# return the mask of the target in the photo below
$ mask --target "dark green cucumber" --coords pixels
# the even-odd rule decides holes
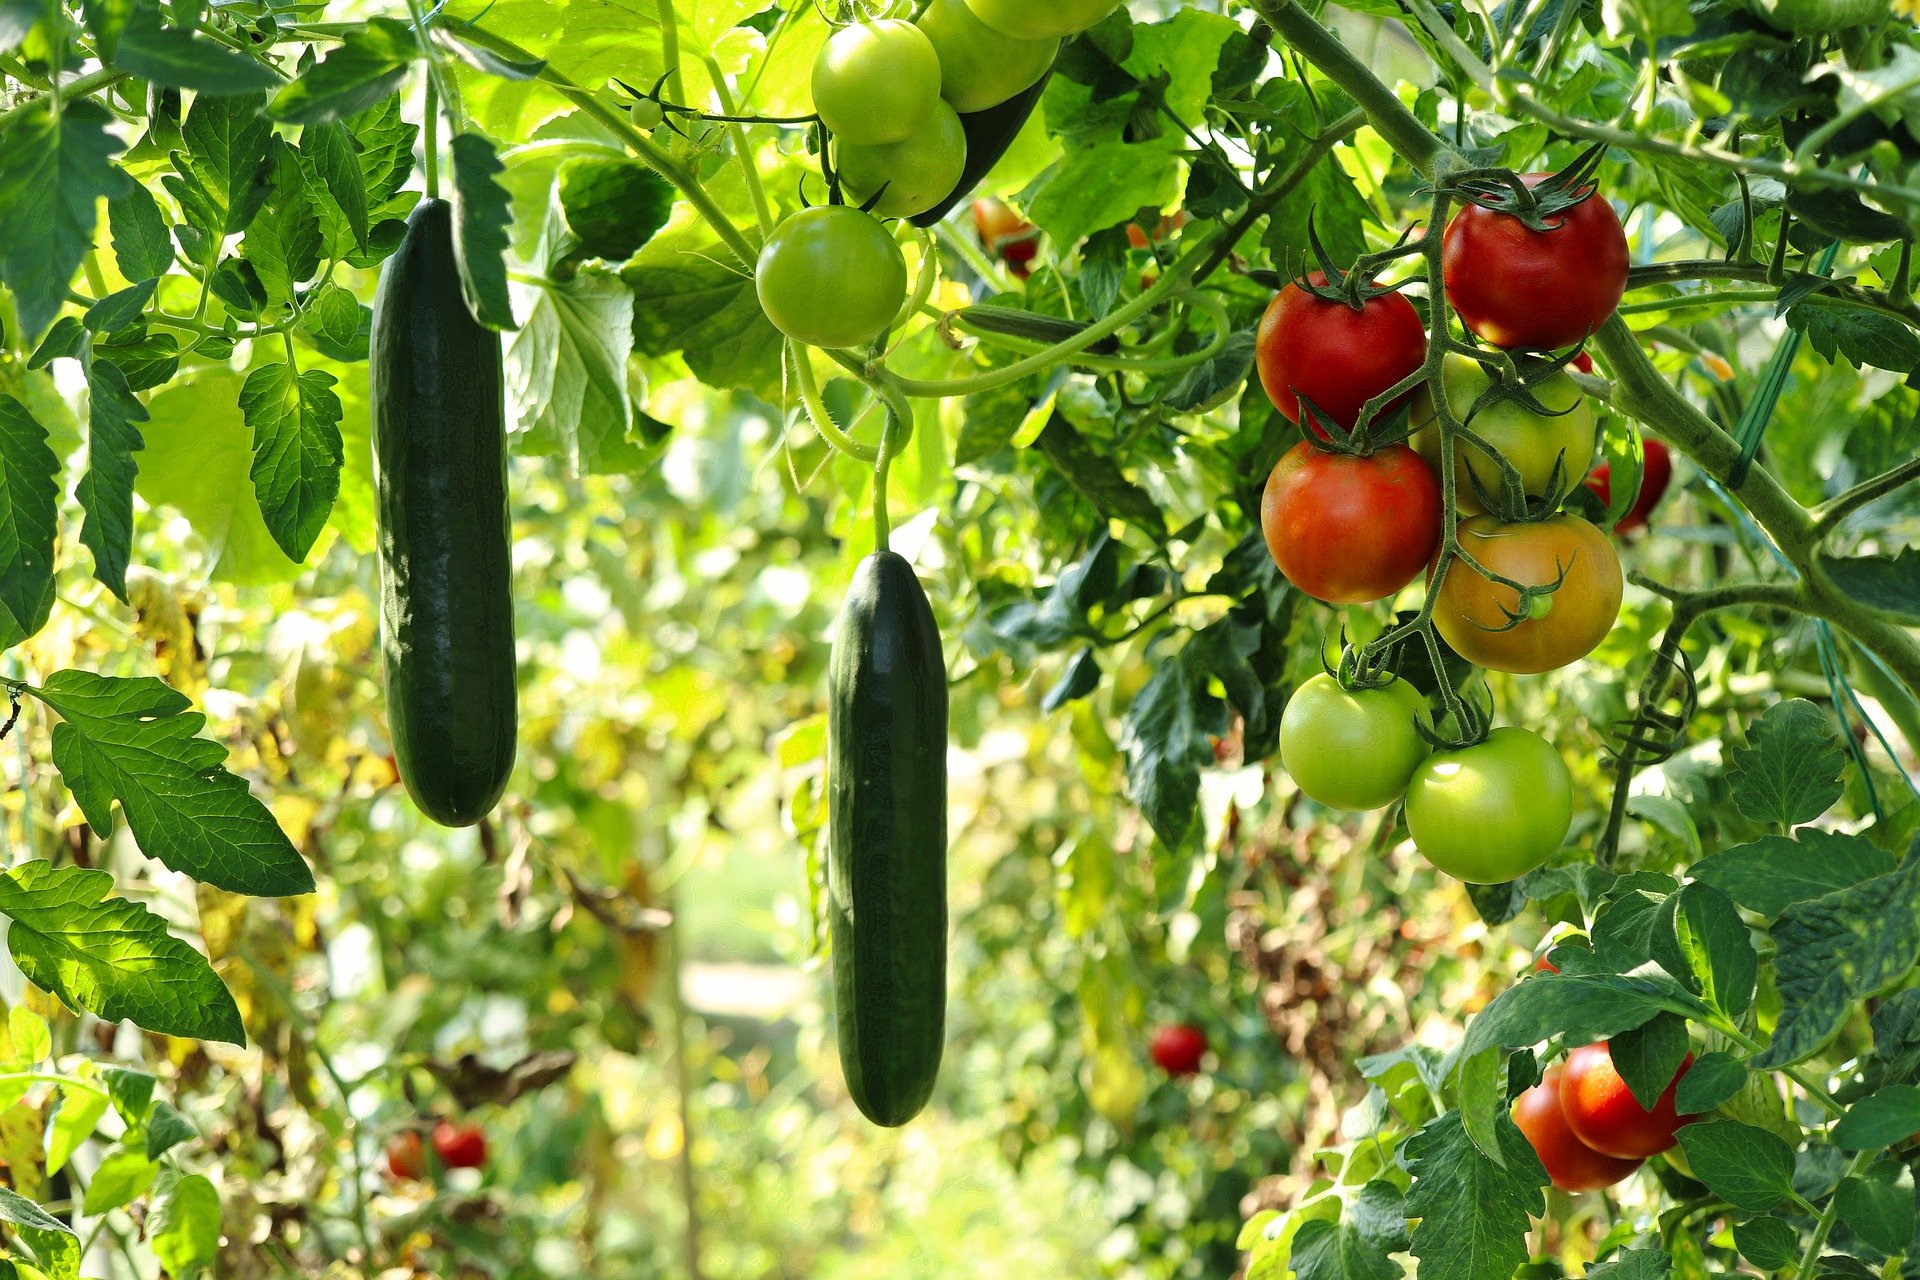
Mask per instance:
[[[475,824],[497,804],[513,766],[517,720],[502,359],[499,335],[477,323],[467,309],[456,264],[450,205],[426,198],[412,210],[401,245],[382,270],[373,309],[370,344],[370,386],[381,587],[381,639],[389,728],[400,778],[426,816],[449,827]]]
[[[1035,84],[1002,104],[983,111],[965,114],[960,117],[967,143],[967,153],[961,178],[952,192],[936,206],[910,219],[911,224],[925,228],[937,224],[972,191],[1009,149],[1042,97],[1054,73],[1050,71]]]
[[[936,621],[910,564],[885,550],[860,562],[840,615],[831,658],[829,720],[830,838],[828,864],[829,912],[840,1058],[851,1095],[865,1116],[884,1127],[902,1125],[924,1108],[934,1086],[943,1050],[946,991],[946,822],[947,680]]]

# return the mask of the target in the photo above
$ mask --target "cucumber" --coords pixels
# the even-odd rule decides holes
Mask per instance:
[[[456,264],[450,205],[429,197],[413,208],[399,249],[382,269],[373,309],[370,344],[370,385],[381,588],[381,645],[390,736],[400,776],[415,804],[430,818],[446,826],[472,826],[488,814],[502,795],[514,762],[517,718],[502,358],[498,335],[478,323],[467,309]]]
[[[839,619],[830,668],[828,901],[839,1052],[850,1094],[864,1115],[882,1127],[903,1125],[925,1106],[936,1080],[943,1050],[946,994],[946,816],[947,682],[940,640],[929,603],[908,561],[888,550],[869,555],[857,568]]]

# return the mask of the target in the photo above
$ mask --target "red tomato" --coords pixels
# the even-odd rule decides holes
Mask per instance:
[[[486,1138],[481,1128],[474,1124],[457,1125],[444,1119],[436,1124],[432,1135],[433,1145],[442,1162],[450,1169],[479,1168],[485,1163],[487,1152]]]
[[[1149,1052],[1155,1064],[1171,1076],[1185,1077],[1197,1074],[1208,1047],[1208,1038],[1203,1030],[1190,1024],[1174,1024],[1160,1027],[1153,1036]]]
[[[1271,473],[1263,495],[1261,517],[1268,548],[1280,570],[1294,586],[1324,602],[1356,605],[1389,597],[1420,575],[1439,546],[1442,524],[1442,495],[1439,482],[1425,460],[1404,444],[1393,444],[1362,457],[1334,454],[1303,440],[1284,455]]]
[[[1557,975],[1561,971],[1550,960],[1545,953],[1537,958],[1533,967],[1535,972],[1544,972]]]
[[[1590,355],[1583,350],[1575,355],[1570,363],[1572,367],[1583,373],[1591,375],[1594,371],[1594,363]]]
[[[1695,1058],[1689,1053],[1651,1112],[1641,1107],[1616,1069],[1606,1043],[1596,1043],[1576,1049],[1568,1055],[1561,1097],[1568,1125],[1582,1141],[1599,1152],[1622,1159],[1637,1159],[1667,1151],[1676,1144],[1675,1131],[1687,1121],[1677,1115],[1675,1100],[1678,1083],[1691,1066]]]
[[[389,1172],[396,1180],[409,1181],[421,1180],[425,1172],[424,1146],[418,1131],[408,1129],[396,1134],[389,1140],[386,1151],[386,1159]]]
[[[1031,265],[1038,252],[1037,229],[1004,201],[993,197],[973,201],[971,210],[977,233],[983,247],[997,254],[1017,278],[1024,279],[1030,274]]]
[[[1292,422],[1304,421],[1298,398],[1303,394],[1330,419],[1351,430],[1365,403],[1419,369],[1426,356],[1426,333],[1411,303],[1397,292],[1371,297],[1358,311],[1344,303],[1326,301],[1291,283],[1274,296],[1261,320],[1256,339],[1256,359],[1263,386],[1280,413]],[[1326,275],[1315,272],[1309,279],[1324,286]],[[1388,406],[1390,411],[1411,396],[1411,391]]]
[[[1524,1092],[1514,1103],[1513,1118],[1542,1161],[1555,1188],[1571,1192],[1595,1190],[1616,1184],[1638,1168],[1642,1161],[1613,1158],[1585,1146],[1570,1127],[1563,1110],[1563,1072],[1558,1064],[1547,1069],[1540,1084]]]
[[[1161,217],[1152,237],[1152,242],[1164,241],[1188,222],[1188,214],[1183,210],[1177,210],[1172,214]],[[1125,227],[1131,247],[1137,250],[1147,248],[1150,242],[1147,233],[1139,224],[1131,222]]]
[[[1628,533],[1647,527],[1649,514],[1662,498],[1671,483],[1673,468],[1671,452],[1664,442],[1646,436],[1643,440],[1644,461],[1640,488],[1636,498],[1615,527],[1614,533]],[[1610,465],[1602,462],[1585,480],[1586,487],[1596,494],[1603,506],[1610,501]]]
[[[1534,232],[1515,216],[1468,203],[1449,223],[1443,239],[1443,271],[1446,297],[1465,326],[1480,337],[1503,348],[1559,349],[1576,345],[1592,335],[1612,315],[1624,292],[1629,265],[1627,239],[1612,206],[1597,192],[1580,203],[1546,219],[1551,230]],[[1550,175],[1530,174],[1522,179],[1531,187]]]

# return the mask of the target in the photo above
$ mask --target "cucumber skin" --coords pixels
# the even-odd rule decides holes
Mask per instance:
[[[858,565],[838,622],[830,669],[828,905],[840,1057],[849,1090],[862,1113],[879,1126],[902,1126],[924,1107],[934,1087],[943,1051],[946,998],[947,680],[938,630],[929,603],[908,561],[890,552],[877,552]]]
[[[473,319],[464,301],[454,253],[450,205],[424,198],[410,214],[403,243],[382,269],[373,309],[370,344],[370,388],[381,589],[381,644],[390,736],[401,779],[419,809],[445,826],[471,826],[489,813],[504,791],[515,757],[517,714],[502,361],[499,336]]]

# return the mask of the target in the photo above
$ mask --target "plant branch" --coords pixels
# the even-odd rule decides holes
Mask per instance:
[[[1311,172],[1314,167],[1340,142],[1351,136],[1366,120],[1366,112],[1356,108],[1326,127],[1267,188],[1256,194],[1242,214],[1220,239],[1213,252],[1193,273],[1196,282],[1207,278],[1232,255],[1234,247],[1259,220],[1272,212]]]
[[[1920,478],[1920,456],[1915,456],[1899,466],[1860,483],[1815,509],[1811,535],[1816,541],[1824,539],[1848,516],[1862,507]]]
[[[1771,283],[1769,266],[1756,262],[1731,262],[1709,259],[1700,259],[1650,264],[1632,268],[1628,275],[1628,291],[1670,283],[1713,280],[1738,280]],[[1826,297],[1891,317],[1915,328],[1920,328],[1920,306],[1897,300],[1889,293],[1835,281],[1821,286],[1810,298]]]

